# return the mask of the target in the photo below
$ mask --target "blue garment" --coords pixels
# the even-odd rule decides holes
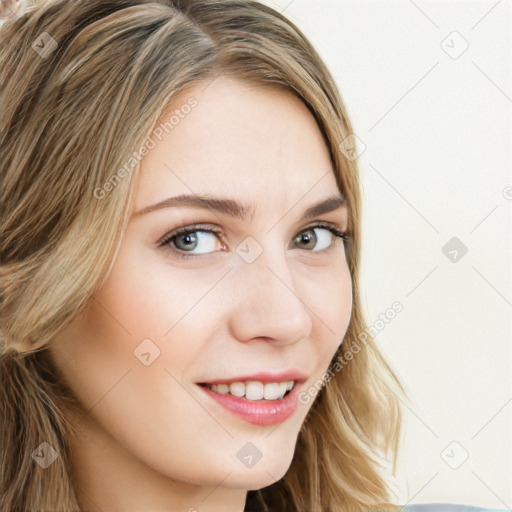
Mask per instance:
[[[402,512],[506,512],[511,510],[509,509],[492,509],[460,504],[438,503],[426,503],[424,504],[418,504],[408,505],[404,507]]]
[[[461,504],[439,503],[427,503],[423,504],[411,504],[404,506],[401,510],[401,512],[512,512],[512,509],[505,508],[501,509],[493,509]],[[247,496],[246,507],[243,512],[269,512],[269,510],[263,503],[261,495],[261,491],[248,491]]]

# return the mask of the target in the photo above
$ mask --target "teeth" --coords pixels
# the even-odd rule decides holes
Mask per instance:
[[[238,397],[242,397],[245,395],[245,391],[246,391],[244,383],[240,382],[235,382],[228,386],[229,388],[229,392],[233,395]]]
[[[287,390],[287,385],[285,381],[281,383],[269,383],[264,386],[264,399],[269,400],[274,400],[283,398]]]
[[[228,394],[230,390],[229,387],[229,385],[225,384],[218,384],[217,387],[216,391],[221,394]]]
[[[209,386],[213,391],[222,394],[231,394],[238,397],[245,397],[246,399],[255,401],[260,400],[278,400],[283,398],[287,391],[292,390],[296,382],[292,381],[289,381],[277,383],[264,383],[256,381],[249,381],[247,382],[234,382],[230,384],[217,384]]]

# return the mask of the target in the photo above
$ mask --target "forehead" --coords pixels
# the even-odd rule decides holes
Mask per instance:
[[[179,95],[161,117],[152,134],[155,145],[143,159],[135,193],[134,210],[173,195],[196,193],[229,196],[248,203],[271,207],[289,205],[308,193],[312,199],[334,193],[337,189],[328,150],[314,118],[305,105],[293,93],[279,89],[251,85],[220,76],[211,83],[201,83]]]

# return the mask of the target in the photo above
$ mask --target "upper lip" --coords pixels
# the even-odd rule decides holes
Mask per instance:
[[[288,370],[270,372],[268,371],[255,373],[248,375],[242,375],[226,378],[222,378],[198,383],[201,384],[210,384],[212,385],[217,384],[239,382],[256,381],[264,383],[270,383],[292,381],[303,382],[307,379],[307,375],[302,371],[294,369],[290,369]]]

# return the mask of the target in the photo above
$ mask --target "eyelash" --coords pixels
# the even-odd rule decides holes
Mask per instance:
[[[200,225],[193,225],[179,228],[167,234],[156,244],[160,247],[169,246],[177,256],[183,259],[188,259],[200,256],[204,254],[195,255],[191,254],[186,254],[172,247],[169,243],[176,237],[201,231],[215,234],[221,239],[223,233],[219,230],[205,227]],[[313,225],[305,228],[297,234],[317,228],[324,228],[331,232],[336,238],[347,241],[351,238],[345,233],[335,224],[329,222],[321,221]]]

